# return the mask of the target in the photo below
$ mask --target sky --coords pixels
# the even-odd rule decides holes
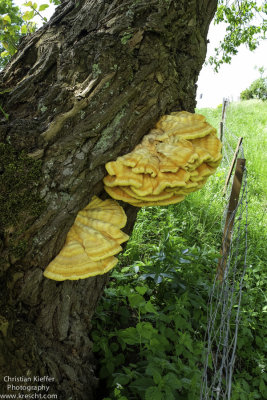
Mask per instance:
[[[261,42],[260,46],[253,52],[249,51],[244,44],[242,45],[237,55],[233,57],[231,64],[222,65],[218,73],[214,72],[211,66],[207,65],[203,65],[197,84],[198,85],[197,96],[197,108],[211,107],[215,107],[223,102],[224,97],[229,98],[230,101],[234,101],[239,100],[240,92],[249,87],[252,82],[260,77],[257,67],[265,67],[267,72],[267,41]],[[212,22],[210,26],[208,37],[209,41],[208,47],[207,58],[213,54],[213,49],[218,46],[219,42],[223,39],[225,28],[222,24],[216,25]],[[55,7],[52,5],[46,10],[42,14],[49,19],[53,13]],[[28,0],[15,0],[13,2],[25,10],[30,10],[21,5]],[[39,5],[46,3],[49,4],[49,0],[32,0]],[[36,22],[41,25],[41,21],[38,17]]]
[[[208,107],[215,107],[222,103],[224,97],[229,98],[230,101],[234,101],[239,100],[240,92],[249,87],[252,82],[260,77],[257,67],[265,67],[267,74],[267,40],[261,42],[257,49],[251,53],[245,45],[241,46],[237,55],[233,56],[231,64],[223,64],[220,68],[219,72],[215,73],[210,65],[204,65],[199,76],[197,95],[197,108]],[[208,37],[210,43],[208,44],[207,59],[212,55],[214,55],[213,49],[218,46],[219,42],[223,39],[225,30],[224,25],[214,25],[212,21],[210,27]],[[202,93],[202,98],[199,97]]]

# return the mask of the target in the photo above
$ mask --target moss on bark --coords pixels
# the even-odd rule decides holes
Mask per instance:
[[[31,159],[24,151],[18,153],[10,144],[4,143],[0,143],[0,234],[3,241],[8,241],[11,255],[12,254],[17,258],[23,257],[26,252],[28,244],[26,240],[22,236],[25,231],[40,214],[44,211],[45,203],[40,197],[38,191],[38,187],[41,175],[41,169],[42,165],[40,160]]]

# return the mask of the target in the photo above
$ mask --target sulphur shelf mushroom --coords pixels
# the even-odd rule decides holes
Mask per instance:
[[[44,276],[50,279],[59,281],[68,280],[76,280],[106,273],[116,265],[119,260],[113,256],[122,250],[120,244],[128,240],[128,236],[120,230],[126,225],[127,218],[123,209],[117,202],[111,199],[103,201],[95,196],[89,204],[82,210],[78,214],[73,225],[67,235],[64,246],[58,255],[49,264],[44,272]]]
[[[115,161],[107,162],[106,167],[108,174],[104,179],[105,190],[112,198],[125,201],[137,207],[157,205],[167,205],[182,201],[188,194],[201,188],[205,183],[208,177],[214,173],[222,158],[221,150],[222,145],[216,134],[215,128],[208,124],[204,116],[183,111],[163,116],[152,130],[145,136],[140,144],[130,153],[120,157]]]

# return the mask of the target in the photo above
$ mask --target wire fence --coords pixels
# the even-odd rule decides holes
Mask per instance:
[[[239,198],[234,208],[230,211],[231,191],[235,184],[232,175],[225,193],[226,206],[222,218],[222,226],[224,230],[221,257],[210,295],[208,307],[208,321],[205,341],[204,364],[201,389],[200,400],[231,400],[232,383],[240,317],[243,282],[246,269],[247,248],[248,204],[247,170],[244,168]],[[229,102],[225,99],[220,127],[223,144],[223,159],[222,164],[226,170],[230,168],[235,153],[244,160],[244,150],[242,145],[235,151],[234,144],[240,139],[231,132],[227,125],[227,109]]]

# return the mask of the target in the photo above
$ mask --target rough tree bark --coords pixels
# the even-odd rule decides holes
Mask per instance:
[[[0,112],[0,248],[1,252],[0,275],[0,381],[6,393],[3,376],[50,376],[56,379],[49,392],[58,394],[58,399],[94,399],[97,383],[88,335],[92,316],[107,279],[106,275],[79,281],[56,282],[43,278],[42,271],[59,251],[78,211],[88,203],[94,194],[104,196],[102,180],[105,175],[105,163],[131,150],[163,114],[176,110],[194,111],[195,103],[196,81],[205,58],[208,28],[217,6],[217,0],[128,0],[72,0],[63,2],[49,22],[34,34],[23,39],[18,52],[6,69],[0,73],[0,104],[8,119]],[[127,231],[131,231],[136,215],[136,208],[125,207],[129,219]]]

